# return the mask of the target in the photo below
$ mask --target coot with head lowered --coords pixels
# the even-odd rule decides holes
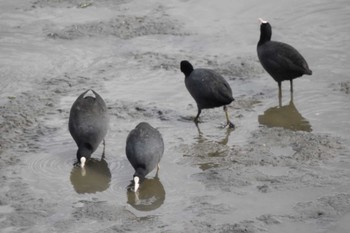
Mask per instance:
[[[99,145],[105,137],[107,133],[109,121],[106,104],[105,103],[101,96],[92,90],[87,90],[81,94],[73,104],[70,111],[69,124],[69,130],[78,147],[77,155],[78,163],[80,163],[81,167],[84,167],[85,163],[91,156],[93,152],[97,149]]]
[[[133,178],[134,186],[133,190],[134,192],[138,191],[140,179],[143,180],[146,176],[149,173],[157,167],[157,174],[159,167],[159,163],[163,155],[164,149],[164,144],[163,139],[159,131],[146,122],[141,122],[130,132],[127,138],[126,145],[126,154],[129,161],[133,167],[135,171]]]

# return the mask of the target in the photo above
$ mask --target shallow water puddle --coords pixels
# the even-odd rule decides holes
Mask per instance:
[[[258,120],[260,124],[265,125],[269,127],[283,127],[283,128],[292,130],[297,131],[304,131],[311,132],[312,128],[308,120],[305,119],[298,111],[295,106],[293,102],[291,101],[288,105],[271,107],[272,108],[267,109],[262,115],[259,115]]]
[[[272,154],[273,155],[277,157],[292,157],[296,152],[292,147],[286,146],[273,146],[275,145],[271,146],[270,150]]]

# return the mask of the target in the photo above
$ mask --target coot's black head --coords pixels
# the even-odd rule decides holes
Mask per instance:
[[[193,69],[193,67],[189,61],[185,60],[183,60],[182,62],[181,60],[180,67],[181,71],[185,74],[186,78],[188,76],[192,73]]]
[[[86,162],[90,158],[93,151],[91,150],[93,150],[90,144],[85,144],[84,146],[80,146],[77,152],[77,159],[80,164],[81,167],[84,167],[85,165],[85,160]]]
[[[134,175],[133,176],[133,187],[131,187],[131,190],[135,192],[137,191],[139,187],[141,182],[143,182],[143,179],[144,181],[146,174],[147,176],[145,169],[138,167],[140,168],[137,168]]]
[[[147,173],[145,166],[141,165],[139,165],[135,170],[135,172],[133,176],[134,177],[136,176],[140,178],[140,180],[142,180],[146,177]]]
[[[265,43],[266,42],[271,40],[272,33],[272,29],[270,24],[266,21],[262,20],[264,19],[259,18],[260,22],[261,22],[260,29],[260,41],[259,39],[258,45],[261,45]]]

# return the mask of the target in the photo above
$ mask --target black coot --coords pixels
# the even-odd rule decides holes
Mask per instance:
[[[300,77],[305,74],[310,75],[312,74],[312,71],[310,70],[306,61],[302,56],[296,49],[289,45],[281,42],[271,41],[271,37],[272,33],[271,25],[266,21],[259,19],[261,21],[260,32],[260,39],[257,45],[257,51],[260,62],[264,68],[274,79],[278,83],[279,89],[279,98],[281,102],[282,93],[281,92],[281,82],[285,80],[290,80],[291,90],[291,95],[293,92],[293,79]]]
[[[84,167],[85,161],[89,159],[91,155],[97,148],[106,135],[108,128],[109,119],[108,117],[106,104],[99,94],[92,90],[90,95],[89,89],[80,95],[71,107],[69,121],[69,130],[78,147],[77,155],[78,163],[80,163],[81,167]]]
[[[139,181],[144,178],[149,173],[157,167],[157,173],[159,168],[159,163],[163,155],[164,149],[164,145],[162,137],[159,131],[146,122],[141,122],[130,132],[127,138],[126,145],[126,154],[129,161],[135,170],[134,177],[134,187],[133,191],[136,192],[139,186]]]
[[[229,85],[225,79],[221,75],[214,71],[209,69],[197,68],[199,69],[193,69],[193,67],[188,61],[183,60],[180,65],[181,70],[185,75],[185,83],[186,87],[191,95],[197,103],[198,113],[194,120],[198,124],[198,119],[202,109],[213,108],[223,106],[225,113],[228,127],[234,128],[234,124],[231,123],[228,116],[227,109],[226,105],[230,104],[234,99],[232,96],[232,91]]]

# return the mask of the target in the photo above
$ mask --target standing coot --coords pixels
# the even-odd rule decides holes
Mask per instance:
[[[71,107],[69,121],[69,130],[78,147],[77,155],[78,163],[80,162],[81,167],[84,167],[85,163],[91,156],[91,155],[97,148],[106,135],[108,128],[109,118],[108,120],[107,109],[106,104],[99,94],[92,90],[91,89],[91,94],[89,89],[80,95]]]
[[[260,62],[264,68],[274,79],[278,83],[279,89],[279,99],[281,102],[281,82],[285,80],[290,80],[291,90],[291,94],[293,94],[293,79],[300,77],[305,74],[310,75],[312,74],[312,71],[310,70],[306,61],[302,56],[296,49],[289,45],[281,42],[271,41],[271,37],[272,33],[271,25],[266,21],[259,19],[261,21],[260,32],[260,39],[257,45],[257,51]]]
[[[230,122],[227,111],[226,105],[230,104],[234,99],[232,96],[232,91],[229,85],[225,79],[221,75],[214,71],[209,69],[197,68],[199,69],[193,69],[193,67],[188,61],[183,60],[180,65],[181,70],[185,75],[185,83],[186,87],[190,93],[197,103],[198,113],[194,120],[198,124],[198,119],[202,109],[214,108],[217,107],[224,106],[225,115],[226,115],[227,124],[230,128],[234,128],[234,124]]]
[[[130,132],[127,138],[126,145],[126,154],[129,161],[135,170],[133,178],[134,183],[134,187],[133,191],[136,192],[139,186],[139,180],[144,178],[149,173],[157,166],[157,173],[159,168],[159,163],[163,155],[164,149],[164,145],[162,137],[158,130],[154,128],[149,124],[145,122],[141,122]]]

